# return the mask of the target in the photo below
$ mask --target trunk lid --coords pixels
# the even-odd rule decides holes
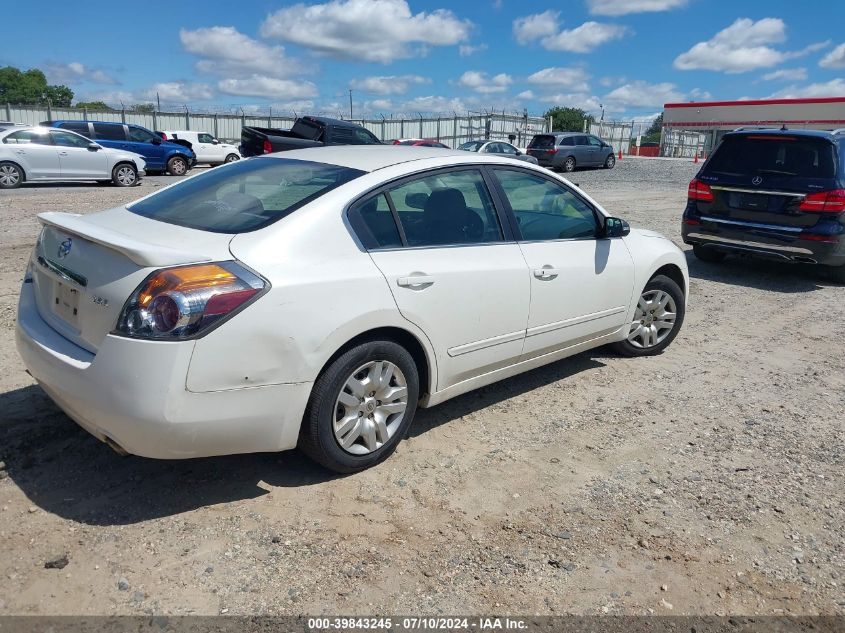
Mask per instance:
[[[106,335],[113,330],[126,300],[152,271],[163,267],[207,261],[231,260],[228,245],[232,235],[205,232],[163,223],[131,213],[121,208],[86,216],[51,212],[38,215],[43,227],[35,248],[32,267],[34,293],[39,314],[51,327],[71,341],[94,354]]]
[[[710,187],[713,194],[713,201],[697,201],[697,208],[700,214],[722,219],[799,228],[812,227],[819,221],[819,214],[806,212],[799,208],[806,195],[836,189],[838,185],[836,170],[837,160],[834,144],[823,138],[794,134],[761,132],[739,134],[727,136],[699,174],[698,179]]]

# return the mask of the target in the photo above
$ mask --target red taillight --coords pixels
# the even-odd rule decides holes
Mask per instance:
[[[683,220],[683,224],[693,226],[697,226],[701,224],[701,222],[700,221],[695,219],[686,218]]]
[[[805,233],[800,233],[800,239],[810,241],[820,242],[827,243],[837,243],[840,238],[839,236],[825,235],[821,234]]]
[[[162,140],[166,141],[169,140],[166,133],[162,132],[161,135]]]
[[[693,179],[689,184],[688,191],[688,198],[692,200],[711,202],[714,198],[711,187],[707,184],[702,182],[697,179]]]
[[[263,153],[272,153],[273,151],[272,145],[269,140],[265,139],[263,142],[262,150],[263,148]]]
[[[555,149],[547,149],[545,153],[549,155],[553,155],[555,154],[557,150]]]
[[[825,213],[840,213],[845,211],[845,189],[836,189],[831,191],[809,194],[804,197],[799,207],[800,210],[805,211]]]

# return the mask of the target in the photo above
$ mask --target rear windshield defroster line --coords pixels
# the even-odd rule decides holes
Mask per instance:
[[[352,168],[309,161],[268,157],[238,161],[184,181],[141,200],[127,207],[130,212],[159,221],[189,228],[212,232],[235,234],[257,230],[283,218],[330,191],[366,173]]]

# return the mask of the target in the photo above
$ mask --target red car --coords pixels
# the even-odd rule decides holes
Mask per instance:
[[[414,138],[412,139],[397,139],[393,141],[393,145],[404,145],[417,146],[436,147],[450,149],[447,145],[433,139],[420,139]]]

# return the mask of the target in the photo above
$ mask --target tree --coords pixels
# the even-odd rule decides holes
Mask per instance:
[[[89,102],[77,102],[74,107],[82,109],[85,108],[91,110],[108,111],[113,109],[107,105],[107,104],[101,101],[93,101]]]
[[[663,125],[663,112],[654,119],[645,134],[643,140],[645,142],[659,142]]]
[[[143,113],[153,113],[155,110],[155,105],[151,103],[142,103],[140,104],[136,104],[130,107],[136,112]]]
[[[48,101],[54,105],[62,107],[70,106],[73,96],[72,90],[66,86],[61,85],[55,86],[48,85],[44,73],[38,69],[30,69],[24,72],[15,67],[7,66],[0,69],[0,103],[11,103],[25,105],[45,105]]]
[[[557,106],[547,111],[544,116],[547,118],[552,117],[552,131],[579,132],[584,131],[585,120],[588,124],[594,122],[594,117],[583,110],[579,108]]]

